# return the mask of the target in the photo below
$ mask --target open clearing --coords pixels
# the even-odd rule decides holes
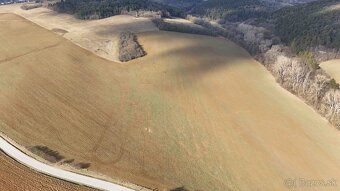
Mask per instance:
[[[266,69],[254,60],[242,49],[230,42],[223,39],[201,36],[167,32],[146,32],[138,35],[140,42],[149,55],[123,65],[103,59],[63,38],[20,17],[12,14],[1,14],[0,19],[0,110],[0,131],[24,146],[44,145],[59,152],[69,159],[91,163],[89,170],[144,186],[165,190],[183,185],[193,190],[215,191],[238,190],[290,190],[283,183],[284,179],[299,177],[309,179],[340,180],[340,133],[303,102],[280,87]],[[322,190],[340,190],[335,187],[329,187]]]
[[[118,62],[118,45],[119,35],[121,32],[128,31],[135,33],[150,31],[157,31],[157,29],[149,18],[136,18],[132,16],[124,15],[120,15],[98,20],[80,20],[69,14],[59,14],[49,9],[43,7],[30,10],[24,10],[20,8],[21,4],[14,4],[12,5],[0,6],[0,13],[15,13],[33,22],[62,36],[80,46],[106,59]]]
[[[320,67],[326,71],[326,73],[327,73],[338,82],[340,82],[340,59],[336,60],[332,60],[324,62],[320,64]]]
[[[64,181],[47,176],[36,172],[18,163],[12,159],[7,156],[0,150],[0,190],[13,191],[25,190],[26,191],[48,190],[59,191],[89,191],[95,189],[88,188],[83,186],[77,185]]]

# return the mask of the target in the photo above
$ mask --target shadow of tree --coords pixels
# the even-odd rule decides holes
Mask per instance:
[[[55,163],[56,163],[64,159],[65,159],[65,157],[61,155],[58,151],[55,151],[51,149],[46,146],[42,146],[38,145],[30,148],[30,151],[39,156],[50,162]]]
[[[183,186],[182,187],[174,188],[176,189],[172,189],[169,191],[190,191]]]
[[[77,169],[88,169],[91,165],[91,163],[87,163],[83,162],[75,163],[75,159],[67,159],[57,151],[53,150],[46,146],[37,145],[35,146],[29,147],[29,150],[36,155],[52,163],[58,163],[62,165],[65,164],[67,164]]]

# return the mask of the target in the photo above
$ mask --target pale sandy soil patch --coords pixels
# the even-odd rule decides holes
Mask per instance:
[[[199,25],[195,24],[192,22],[188,20],[180,18],[173,18],[171,19],[164,19],[164,21],[169,23],[180,24],[188,26],[195,28],[202,28],[200,29],[205,28]]]
[[[327,73],[338,82],[340,82],[340,59],[336,60],[332,60],[324,62],[320,64],[320,67],[326,71],[326,73]]]
[[[69,32],[63,29],[58,28],[54,28],[52,29],[51,30],[51,31],[63,36],[64,35]]]
[[[340,3],[336,4],[335,4],[331,6],[327,7],[323,10],[322,9],[321,13],[326,13],[334,11],[339,11],[340,9]]]
[[[43,27],[62,35],[76,44],[106,59],[119,62],[118,55],[118,41],[120,32],[127,31],[137,33],[141,32],[158,30],[148,18],[137,18],[126,15],[120,15],[98,20],[80,20],[71,15],[65,14],[58,14],[49,9],[43,7],[30,10],[22,10],[19,4],[13,4],[15,5],[0,6],[0,13],[15,13]],[[61,33],[61,31],[67,31],[67,33]]]
[[[66,158],[91,163],[89,170],[137,184],[163,191],[184,185],[192,190],[217,191],[236,190],[291,190],[283,184],[285,179],[292,178],[319,179],[327,180],[332,179],[340,180],[340,133],[302,101],[280,87],[271,75],[264,67],[249,56],[246,51],[226,40],[210,37],[169,32],[147,32],[139,34],[140,42],[148,52],[146,56],[123,65],[105,60],[51,32],[13,15],[0,15],[0,43],[7,48],[0,48],[1,59],[0,64],[0,131],[24,146],[44,145],[63,154]],[[321,189],[338,191],[338,187],[329,187]],[[319,186],[310,190],[321,190]],[[26,30],[15,30],[19,27]]]

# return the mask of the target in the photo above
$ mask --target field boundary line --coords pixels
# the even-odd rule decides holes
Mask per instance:
[[[38,52],[51,48],[59,46],[61,44],[67,40],[65,39],[64,39],[60,41],[55,44],[51,45],[45,47],[32,50],[20,55],[15,56],[1,60],[0,59],[0,64],[10,61],[14,60],[23,56],[25,56],[33,53]]]

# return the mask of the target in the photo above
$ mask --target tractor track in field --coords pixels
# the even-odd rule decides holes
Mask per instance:
[[[56,47],[60,45],[67,40],[65,39],[62,40],[55,44],[41,48],[37,49],[35,49],[31,51],[26,52],[26,53],[15,56],[0,60],[0,64],[2,64],[6,62],[14,60],[24,56],[26,56],[30,54],[46,50],[52,48]]]

